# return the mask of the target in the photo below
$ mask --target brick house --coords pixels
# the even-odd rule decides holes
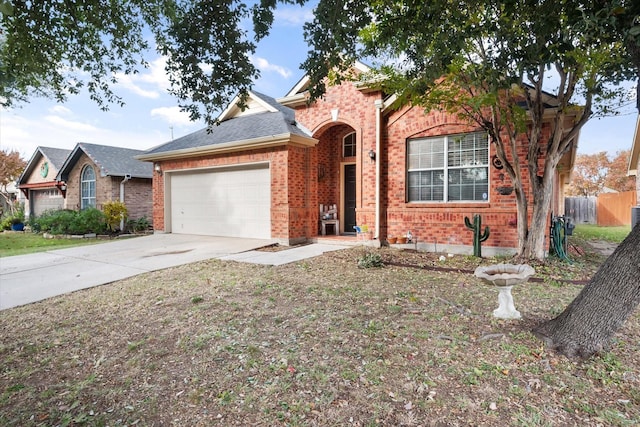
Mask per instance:
[[[305,76],[285,97],[276,99],[251,91],[247,109],[241,110],[234,101],[219,118],[220,125],[188,135],[145,152],[139,159],[154,162],[154,229],[165,232],[268,238],[284,244],[320,239],[321,206],[336,206],[338,233],[355,238],[354,226],[367,225],[377,243],[411,231],[421,249],[465,253],[471,252],[472,234],[464,225],[464,217],[480,213],[483,223],[491,227],[491,237],[482,245],[486,254],[509,251],[517,246],[515,196],[508,192],[509,178],[493,160],[495,153],[486,133],[458,120],[455,115],[435,111],[426,113],[422,107],[390,108],[394,98],[364,85],[350,82],[328,88],[324,98],[311,104],[306,103],[308,80]],[[554,212],[562,211],[562,188],[568,177],[575,154],[575,146],[561,162],[555,184]],[[526,156],[526,136],[522,134],[520,156]],[[366,66],[357,63],[355,71],[366,71]]]
[[[137,160],[135,156],[140,155],[143,151],[117,147],[85,143],[78,143],[68,156],[57,175],[58,187],[63,191],[66,209],[79,210],[89,207],[101,209],[103,204],[109,201],[122,201],[126,205],[129,219],[135,219],[152,216],[152,194],[151,190],[153,173],[151,164]]]
[[[138,219],[144,217],[152,218],[152,165],[133,158],[144,151],[95,144],[79,143],[72,150],[68,150],[45,147],[38,147],[18,181],[18,185],[29,201],[24,211],[29,215],[41,215],[45,210],[56,209],[80,210],[89,207],[101,208],[104,203],[110,201],[123,201],[127,207],[129,219]]]
[[[47,147],[37,147],[27,164],[23,172],[17,181],[17,186],[23,193],[25,197],[25,214],[27,217],[40,215],[47,210],[63,209],[65,207],[63,193],[59,188],[56,176],[67,158],[71,152],[70,150]]]

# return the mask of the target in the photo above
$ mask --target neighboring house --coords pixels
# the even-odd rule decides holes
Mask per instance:
[[[65,207],[69,209],[79,210],[91,207],[102,209],[103,204],[110,201],[122,201],[126,205],[129,219],[138,219],[145,216],[151,219],[152,213],[152,179],[153,173],[151,164],[137,160],[135,157],[144,152],[139,150],[86,143],[78,143],[68,156],[57,175],[58,187],[64,189]]]
[[[85,143],[78,143],[73,150],[68,150],[46,147],[38,147],[32,156],[18,181],[18,185],[28,200],[25,210],[29,215],[41,215],[45,210],[58,209],[80,210],[89,207],[101,208],[104,203],[110,201],[123,201],[127,207],[129,219],[136,219],[152,216],[152,165],[133,158],[144,151]]]
[[[354,234],[354,226],[366,225],[380,241],[411,231],[421,249],[467,253],[471,251],[472,233],[464,227],[464,218],[480,213],[484,225],[491,227],[491,235],[483,245],[485,253],[511,251],[517,246],[515,195],[502,188],[509,186],[509,178],[494,160],[495,153],[486,133],[460,121],[453,115],[437,111],[426,113],[422,107],[391,108],[393,98],[364,85],[349,82],[328,88],[325,97],[308,105],[308,80],[305,76],[284,98],[276,99],[254,92],[249,93],[248,108],[243,111],[234,102],[219,116],[220,124],[209,131],[205,129],[159,146],[144,153],[138,159],[154,162],[154,230],[163,232],[266,238],[285,244],[317,239],[320,233],[320,205],[336,205],[340,234]],[[560,212],[562,191],[572,167],[576,146],[560,162],[554,189],[553,212]],[[526,164],[526,134],[520,137],[522,163]],[[357,63],[356,70],[366,71],[366,66]],[[547,104],[553,105],[553,98],[548,96]]]
[[[45,211],[50,210],[63,209],[65,206],[63,192],[60,188],[56,176],[61,167],[71,152],[70,150],[47,147],[38,147],[28,162],[25,169],[17,181],[18,188],[22,191],[26,199],[25,204],[25,214],[27,217],[40,215]]]

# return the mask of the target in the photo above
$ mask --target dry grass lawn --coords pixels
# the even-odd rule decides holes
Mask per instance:
[[[442,263],[437,255],[385,249],[368,251],[379,254],[386,266],[378,268],[357,268],[365,249],[355,248],[280,267],[270,267],[219,261],[208,261],[160,271],[46,301],[0,312],[0,424],[8,426],[443,426],[628,426],[640,424],[640,321],[636,314],[616,336],[612,351],[587,361],[572,361],[549,352],[529,331],[535,324],[558,314],[581,288],[564,280],[587,280],[602,259],[584,255],[572,266],[553,262],[537,266],[539,280],[514,288],[514,300],[524,319],[507,321],[491,317],[497,305],[497,291],[479,282],[471,273],[432,270],[432,266],[472,270],[479,262],[471,257],[453,257]],[[506,260],[486,259],[483,264]]]

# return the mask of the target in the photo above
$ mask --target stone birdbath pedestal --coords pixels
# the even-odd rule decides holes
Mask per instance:
[[[535,272],[534,268],[526,264],[520,264],[516,265],[510,264],[497,264],[497,265],[477,267],[474,273],[476,277],[491,285],[498,287],[499,291],[498,299],[499,303],[499,307],[493,311],[494,317],[506,319],[521,319],[520,312],[515,309],[511,289],[515,285],[526,282]]]

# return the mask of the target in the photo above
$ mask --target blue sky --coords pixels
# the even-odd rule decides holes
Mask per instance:
[[[48,99],[36,98],[18,108],[0,111],[0,148],[5,149],[16,149],[27,161],[38,146],[43,146],[72,149],[78,141],[145,150],[168,141],[200,129],[205,125],[201,122],[189,122],[187,115],[180,112],[175,99],[166,93],[168,82],[163,71],[163,60],[159,57],[149,57],[150,68],[135,76],[125,76],[115,88],[127,104],[123,107],[112,105],[109,112],[104,112],[84,94],[70,97],[67,103],[60,104]],[[252,59],[261,71],[261,78],[255,82],[255,90],[277,98],[284,95],[304,76],[298,65],[305,59],[308,49],[302,37],[302,24],[313,16],[311,7],[286,6],[277,8],[274,26],[270,35],[260,43],[256,53]],[[631,148],[637,115],[633,110],[627,109],[632,112],[623,116],[593,119],[582,129],[578,152],[588,154],[603,151],[613,154],[619,150]]]

